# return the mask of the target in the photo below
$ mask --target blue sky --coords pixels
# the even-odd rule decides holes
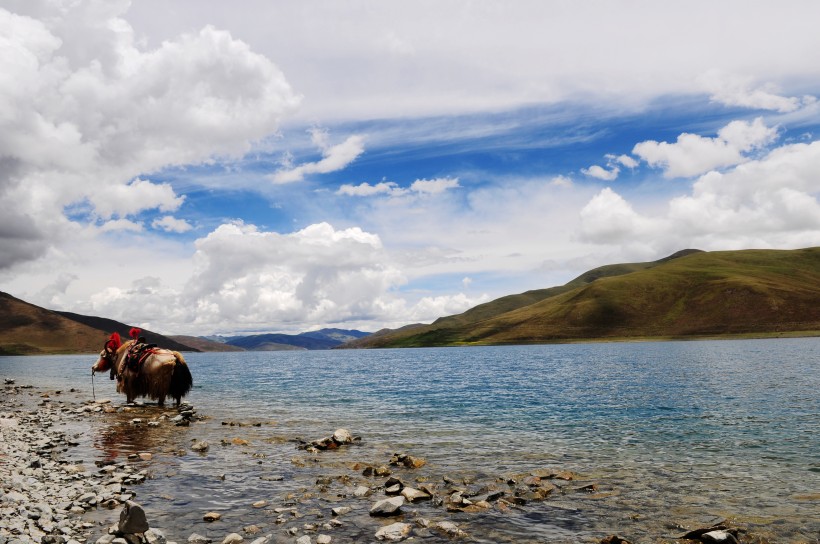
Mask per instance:
[[[370,330],[432,320],[504,295],[561,284],[591,268],[607,263],[654,260],[688,247],[710,250],[807,247],[820,244],[820,145],[819,141],[820,40],[812,24],[820,14],[814,2],[571,2],[280,2],[154,1],[0,1],[0,57],[4,65],[0,89],[0,289],[44,307],[110,317],[169,334],[219,334],[302,331],[327,326]]]

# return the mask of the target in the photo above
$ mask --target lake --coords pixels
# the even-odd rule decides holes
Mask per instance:
[[[820,338],[792,339],[626,343],[418,349],[208,353],[185,353],[196,385],[187,399],[206,420],[158,443],[147,438],[148,430],[113,432],[121,420],[91,426],[83,453],[109,457],[136,451],[154,451],[153,478],[137,489],[138,499],[176,540],[185,540],[192,530],[219,538],[232,531],[201,523],[202,512],[219,509],[240,528],[253,522],[279,534],[272,511],[266,516],[248,505],[259,499],[297,505],[320,520],[329,507],[345,498],[349,486],[362,480],[359,465],[386,464],[392,453],[401,452],[426,459],[425,467],[402,477],[439,483],[443,477],[467,483],[503,482],[512,475],[550,468],[575,472],[577,482],[558,482],[560,494],[506,512],[450,513],[427,504],[410,508],[419,516],[456,521],[478,542],[588,542],[614,532],[635,542],[657,542],[727,517],[779,542],[818,542],[820,531]],[[91,397],[90,356],[51,356],[47,357],[0,357],[0,376],[15,378],[18,383],[55,388],[77,388]],[[311,440],[330,435],[336,428],[346,428],[362,439],[359,445],[312,455],[297,448],[296,437]],[[373,498],[365,500],[333,535],[343,541],[373,540],[374,524],[366,509]],[[125,403],[106,376],[96,375],[93,394]],[[213,444],[206,454],[182,454],[196,438]],[[317,491],[315,481],[326,475],[334,482]],[[158,407],[146,405],[147,417],[161,413]],[[247,447],[230,445],[238,437],[248,442]]]

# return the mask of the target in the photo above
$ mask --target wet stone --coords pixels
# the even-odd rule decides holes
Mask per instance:
[[[405,500],[403,496],[398,496],[381,500],[377,502],[370,508],[370,516],[389,516],[398,514]]]
[[[378,530],[375,535],[375,538],[380,541],[386,541],[395,542],[400,541],[408,537],[412,531],[411,524],[398,522],[383,527]]]
[[[243,542],[244,538],[237,533],[230,533],[223,539],[222,544],[238,544]]]

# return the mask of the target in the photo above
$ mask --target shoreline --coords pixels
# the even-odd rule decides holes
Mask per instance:
[[[483,477],[435,474],[422,460],[406,454],[394,454],[382,464],[351,460],[368,457],[356,446],[354,438],[303,440],[290,438],[293,453],[287,475],[261,475],[258,494],[245,493],[233,504],[206,511],[189,504],[182,515],[173,511],[157,522],[163,544],[167,532],[169,543],[240,542],[237,537],[251,544],[373,541],[380,538],[401,540],[409,538],[437,541],[523,541],[493,534],[493,525],[538,512],[540,504],[553,513],[570,512],[585,501],[601,500],[618,495],[607,483],[564,471],[534,471],[528,474],[496,474]],[[157,500],[173,499],[174,490],[161,480],[163,468],[168,475],[179,469],[161,464],[164,456],[179,460],[191,455],[210,466],[209,448],[228,450],[246,447],[241,437],[212,444],[200,439],[197,424],[208,420],[204,416],[188,417],[190,428],[170,417],[175,410],[146,406],[111,405],[108,400],[90,401],[80,391],[50,392],[30,386],[7,385],[0,409],[0,430],[4,439],[0,455],[0,473],[4,485],[0,503],[5,521],[0,533],[0,541],[11,543],[75,544],[111,542],[109,531],[127,500],[147,505],[148,521],[155,530],[153,516],[158,516]],[[162,441],[119,462],[88,442],[92,426],[115,427],[101,417],[112,418],[153,433],[172,432],[178,440],[173,444]],[[775,543],[717,518],[699,527],[677,527],[677,536],[662,535],[624,536],[635,542],[702,542],[680,538],[688,531],[700,530],[704,535],[717,526],[733,531],[737,542]],[[556,534],[555,542],[598,542],[613,536],[580,529],[576,533]],[[219,426],[234,431],[259,429],[264,423],[223,421]],[[374,516],[369,510],[380,501],[400,503],[397,512]],[[274,495],[262,490],[262,484],[286,486],[285,479],[295,482]],[[243,452],[249,465],[264,454]],[[205,521],[214,512],[223,521]],[[336,459],[341,452],[350,452],[342,460]],[[77,452],[85,458],[71,460]],[[155,417],[142,419],[143,412]]]
[[[565,338],[535,342],[503,343],[466,342],[438,345],[398,346],[351,347],[339,346],[325,350],[243,350],[244,352],[261,353],[284,351],[322,351],[345,350],[414,349],[437,348],[484,347],[538,346],[586,344],[631,343],[676,342],[766,340],[813,338],[820,338],[820,330],[797,330],[795,331],[785,331],[734,333],[705,335],[667,336],[633,336],[611,337],[577,338]],[[31,357],[62,356],[96,356],[99,352],[61,351],[43,351],[24,353],[16,353],[6,352],[0,349],[0,357],[17,357],[24,358]],[[207,353],[225,353],[220,351],[199,351],[179,351],[184,354]]]

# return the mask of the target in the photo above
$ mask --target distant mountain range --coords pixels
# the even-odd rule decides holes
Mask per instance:
[[[363,338],[370,334],[362,331],[327,328],[320,330],[295,334],[263,334],[244,336],[223,337],[219,336],[203,337],[193,337],[173,336],[177,341],[184,342],[205,351],[273,351],[296,350],[316,350],[333,349],[348,341]]]
[[[503,297],[475,307],[461,314],[442,318],[429,325],[412,325],[396,330],[383,330],[362,339],[345,344],[344,348],[408,347],[539,343],[604,340],[668,339],[725,336],[820,335],[820,247],[788,251],[758,250],[715,252],[685,250],[658,261],[609,265],[588,271],[565,285]]]
[[[607,265],[588,271],[564,285],[502,297],[457,315],[443,317],[430,324],[417,324],[371,334],[355,330],[325,329],[297,334],[266,334],[226,337],[163,336],[146,330],[143,334],[149,342],[180,351],[225,351],[314,350],[318,349],[516,344],[586,341],[719,337],[820,335],[820,247],[795,250],[754,250],[715,252],[685,250],[658,261]],[[0,292],[0,355],[98,352],[111,332],[116,331],[126,338],[131,326],[110,319],[47,310]]]

